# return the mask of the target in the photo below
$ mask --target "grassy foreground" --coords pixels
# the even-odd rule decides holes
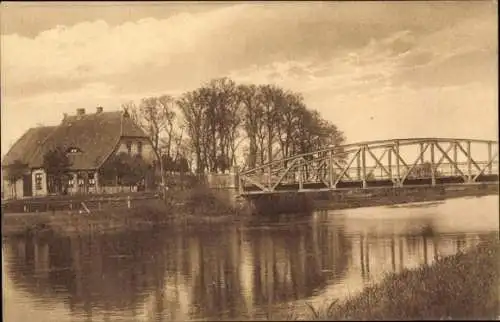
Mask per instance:
[[[482,241],[474,249],[438,260],[434,265],[422,267],[415,270],[406,270],[401,273],[388,275],[381,283],[367,288],[357,296],[349,298],[342,304],[331,303],[330,307],[316,308],[309,306],[308,319],[319,320],[398,320],[441,319],[496,319],[500,316],[499,307],[500,303],[499,256],[500,243],[498,237]]]

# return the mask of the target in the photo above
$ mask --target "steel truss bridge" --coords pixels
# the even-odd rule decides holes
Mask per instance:
[[[274,161],[239,173],[239,194],[243,196],[284,192],[329,191],[391,187],[399,188],[406,187],[489,183],[498,182],[498,142],[486,140],[440,138],[411,138],[363,142],[331,147],[310,153],[298,155]]]

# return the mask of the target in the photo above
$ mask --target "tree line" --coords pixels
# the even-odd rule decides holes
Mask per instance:
[[[197,173],[214,172],[225,172],[239,163],[237,158],[241,150],[243,155],[245,168],[251,168],[275,160],[318,150],[327,146],[340,145],[346,140],[343,134],[332,122],[325,119],[317,112],[307,107],[301,94],[275,85],[238,84],[229,78],[221,78],[208,81],[198,88],[184,93],[176,98],[170,95],[143,98],[137,103],[132,101],[122,104],[151,139],[154,149],[162,156],[165,171],[174,171],[189,168]]]
[[[172,172],[187,172],[192,171],[200,174],[208,172],[226,172],[236,165],[243,163],[243,168],[251,168],[274,160],[315,151],[331,145],[341,145],[345,140],[343,133],[331,122],[326,120],[317,112],[307,107],[301,94],[275,85],[238,84],[229,78],[220,78],[208,81],[198,88],[184,93],[178,97],[167,95],[143,98],[137,103],[133,101],[125,103],[121,106],[128,111],[134,120],[149,136],[155,150],[161,157],[164,170]],[[122,153],[112,157],[99,171],[100,179],[122,185],[132,185],[145,176],[150,169],[140,158]],[[51,179],[51,188],[61,193],[68,178],[70,162],[64,150],[59,147],[44,154],[44,168]],[[13,184],[23,176],[27,166],[18,161],[10,167],[6,179]],[[243,155],[243,161],[237,159],[239,154]]]

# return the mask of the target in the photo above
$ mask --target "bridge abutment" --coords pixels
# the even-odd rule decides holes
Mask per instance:
[[[238,201],[239,192],[238,191],[238,180],[237,169],[235,169],[229,173],[224,174],[212,173],[207,174],[207,185],[218,198],[226,202],[232,206],[236,206]]]
[[[250,209],[253,214],[259,214],[268,215],[294,213],[307,213],[313,211],[314,207],[314,201],[311,195],[307,193],[289,192],[291,193],[287,193],[265,194],[245,197],[245,203]]]
[[[300,193],[294,192],[290,193],[268,194],[264,194],[252,196],[240,196],[237,167],[232,172],[223,174],[211,173],[207,175],[207,184],[216,197],[237,209],[244,209],[251,213],[258,214],[302,213],[309,211],[313,208],[313,201],[307,193]]]

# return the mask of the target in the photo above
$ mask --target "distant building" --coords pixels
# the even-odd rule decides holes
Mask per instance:
[[[131,118],[127,111],[104,112],[99,106],[94,114],[86,114],[84,109],[77,109],[76,115],[69,116],[65,114],[61,124],[57,126],[39,127],[29,129],[11,148],[2,161],[2,186],[3,197],[7,199],[37,196],[44,196],[52,193],[49,179],[43,167],[44,154],[55,148],[62,148],[66,153],[71,163],[68,180],[65,184],[64,192],[69,194],[88,193],[116,192],[131,189],[120,185],[119,181],[109,182],[100,181],[99,170],[111,156],[123,152],[133,155],[140,155],[145,162],[150,165],[153,170],[158,157],[149,138],[144,132]],[[14,183],[7,181],[4,171],[9,169],[16,161],[21,162],[26,168],[23,178]],[[154,174],[150,179],[145,178],[141,181],[146,187],[153,182]]]

